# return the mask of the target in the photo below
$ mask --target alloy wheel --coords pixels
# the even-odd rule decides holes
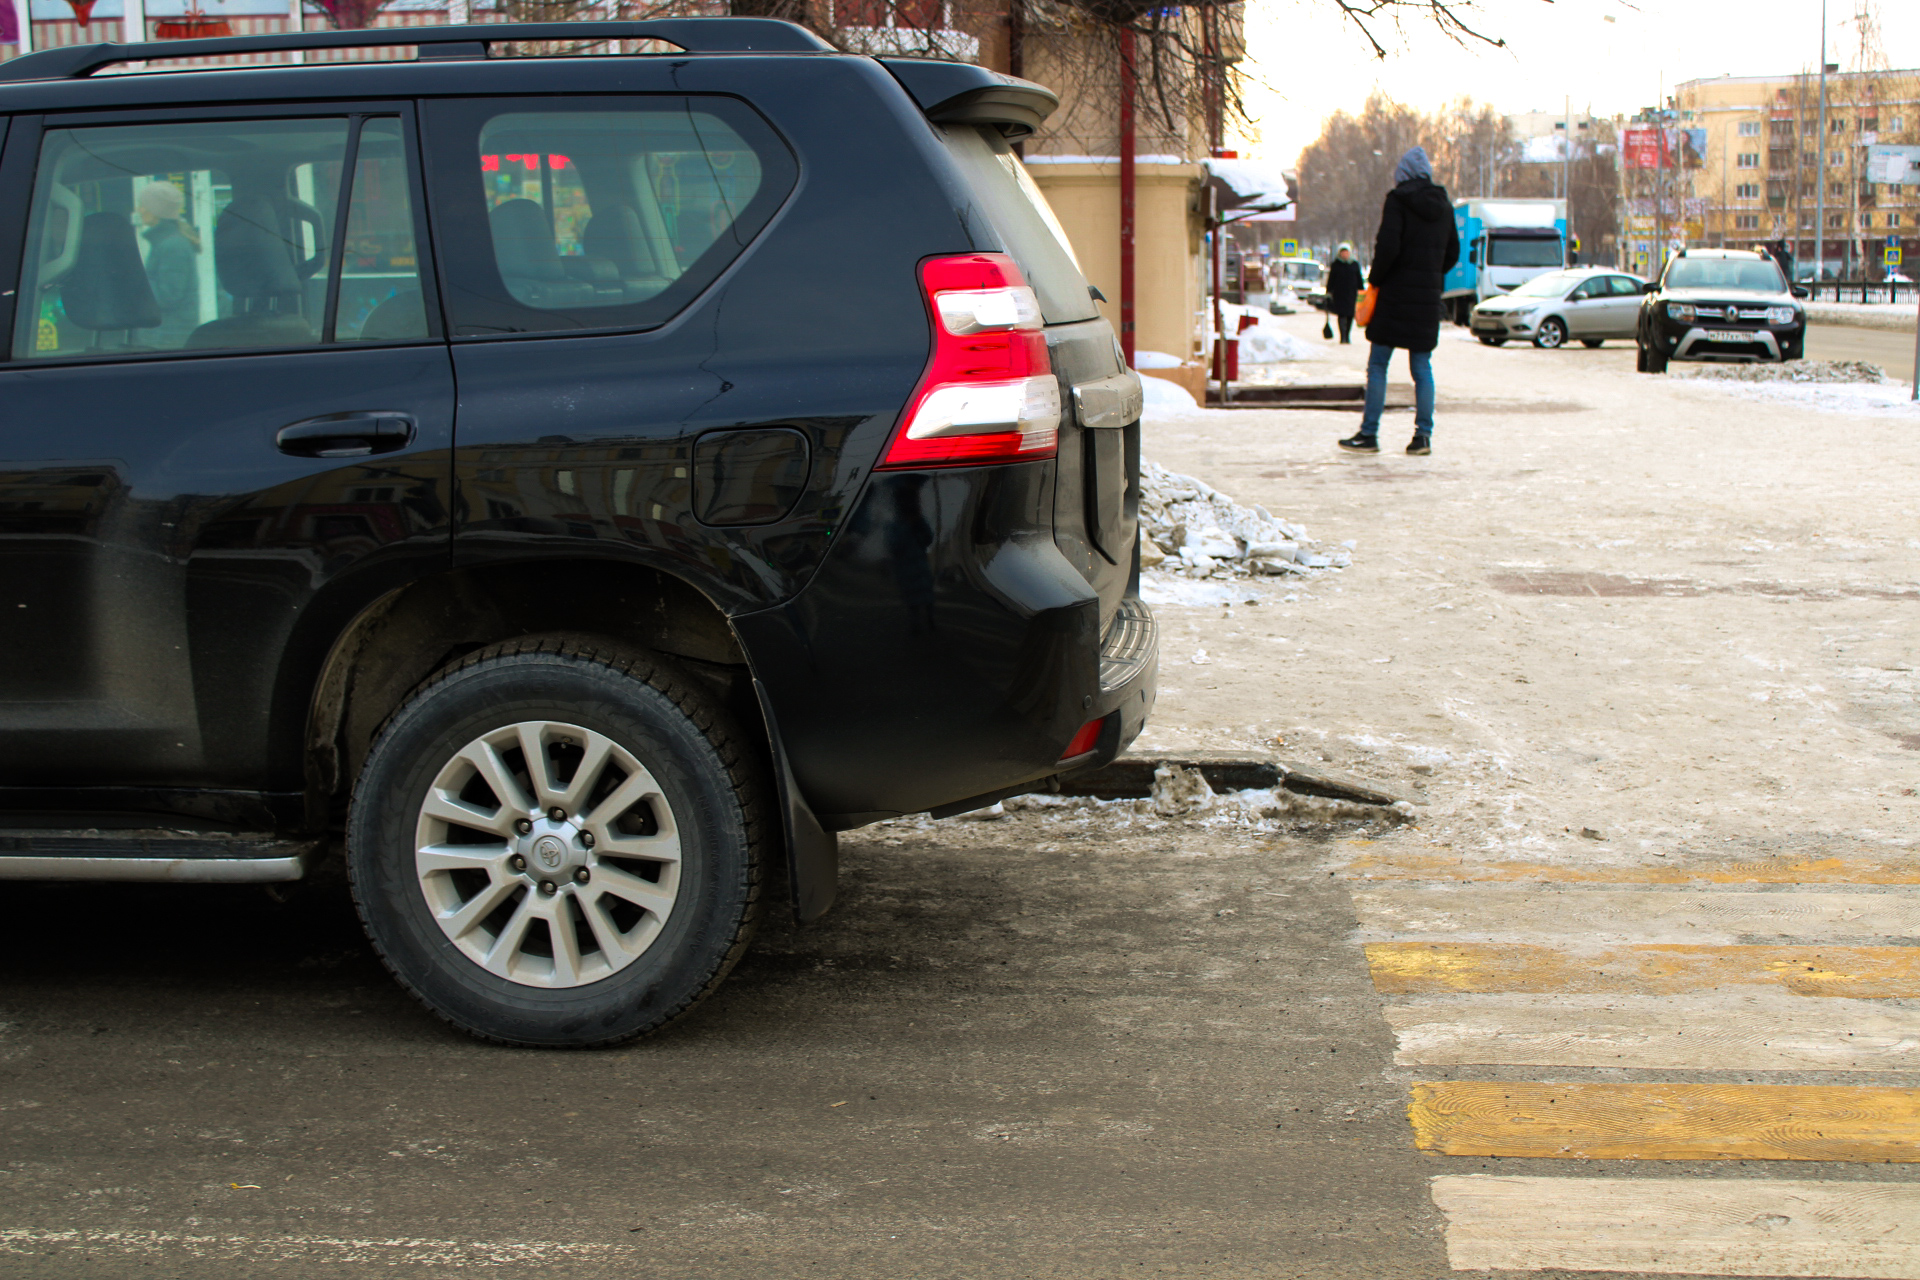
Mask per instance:
[[[598,732],[556,721],[525,721],[494,729],[469,742],[441,768],[420,805],[415,834],[415,872],[421,893],[442,933],[469,959],[496,976],[532,988],[574,988],[606,978],[631,964],[655,941],[679,897],[680,840],[672,809],[653,775],[625,747]]]

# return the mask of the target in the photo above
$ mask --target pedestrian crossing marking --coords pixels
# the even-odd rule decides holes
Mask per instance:
[[[1920,937],[1920,897],[1901,893],[1777,892],[1699,890],[1560,888],[1510,884],[1380,884],[1352,891],[1361,929],[1374,934],[1478,936],[1459,940],[1563,942],[1575,938],[1588,945],[1623,942],[1746,943],[1750,937],[1869,940]]]
[[[1920,947],[1651,944],[1576,951],[1531,944],[1403,941],[1368,943],[1364,948],[1376,989],[1384,994],[1537,993],[1647,995],[1674,994],[1728,987],[1774,988],[1805,996],[1875,999],[1920,998]]]
[[[1884,1087],[1656,1083],[1646,1084],[1578,1084],[1454,1081],[1414,1084],[1408,1111],[1419,1149],[1443,1155],[1559,1159],[1920,1162],[1920,1090]]]
[[[1348,878],[1371,880],[1535,881],[1564,883],[1727,884],[1852,884],[1895,885],[1920,884],[1920,860],[1824,857],[1814,858],[1773,858],[1727,862],[1686,862],[1624,865],[1598,865],[1588,862],[1563,864],[1532,862],[1469,862],[1457,855],[1416,854],[1365,854],[1347,865]]]
[[[1449,1264],[1456,1270],[1565,1270],[1724,1276],[1867,1277],[1873,1280],[1920,1280],[1920,1185],[1905,1183],[1770,1179],[1522,1177],[1465,1175],[1433,1177],[1431,1196],[1444,1215]]]
[[[1840,1000],[1808,1002],[1776,995],[1743,998],[1728,1008],[1724,997],[1622,997],[1468,996],[1387,1007],[1384,1012],[1400,1043],[1394,1059],[1398,1064],[1619,1068],[1655,1070],[1872,1072],[1920,1070],[1920,1011],[1876,1002]]]

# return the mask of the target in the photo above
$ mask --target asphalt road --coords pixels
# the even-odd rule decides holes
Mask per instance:
[[[5,890],[15,927],[0,938],[7,1030],[1,1044],[0,1275],[25,1277],[451,1275],[705,1279],[778,1277],[1441,1276],[1445,1257],[1404,1120],[1404,1087],[1356,944],[1345,884],[1318,867],[1333,831],[1257,837],[1164,823],[1147,830],[1023,817],[850,842],[842,905],[805,931],[777,919],[717,998],[667,1034],[616,1052],[557,1054],[487,1048],[442,1028],[387,981],[337,896],[274,905],[257,890],[41,887]]]
[[[1913,382],[1915,357],[1915,336],[1911,329],[1905,332],[1816,323],[1809,328],[1805,350],[1809,358],[1827,360],[1861,360],[1880,366],[1889,376],[1909,383]]]

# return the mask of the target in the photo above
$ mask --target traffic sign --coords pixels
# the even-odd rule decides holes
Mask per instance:
[[[1299,252],[1299,241],[1291,239],[1285,239],[1280,242],[1280,251],[1283,256],[1297,256]]]
[[[1883,257],[1884,265],[1890,267],[1902,265],[1902,251],[1900,247],[1890,246],[1884,250]]]

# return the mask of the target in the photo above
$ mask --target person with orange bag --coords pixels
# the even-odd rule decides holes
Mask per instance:
[[[1415,431],[1406,452],[1420,457],[1431,453],[1435,392],[1430,357],[1438,342],[1444,274],[1459,261],[1460,248],[1451,200],[1445,188],[1432,180],[1432,166],[1423,148],[1415,146],[1402,155],[1394,171],[1395,185],[1385,199],[1366,291],[1356,311],[1371,346],[1363,419],[1356,435],[1338,441],[1341,448],[1357,452],[1378,453],[1377,433],[1385,402],[1387,370],[1394,350],[1407,350],[1416,393]]]

